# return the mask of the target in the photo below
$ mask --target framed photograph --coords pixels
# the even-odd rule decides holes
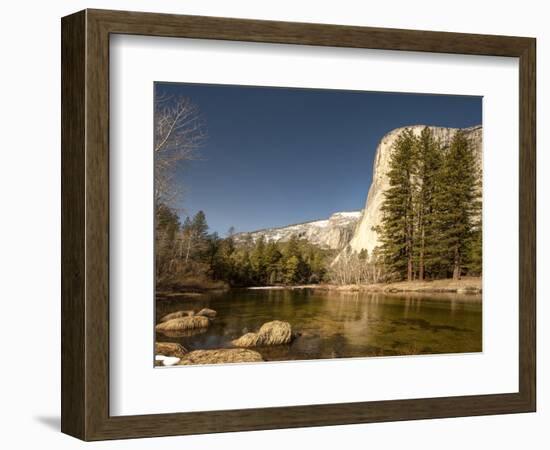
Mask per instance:
[[[535,120],[535,39],[529,38],[96,10],[87,10],[62,18],[62,431],[84,440],[98,440],[527,412],[536,411]]]

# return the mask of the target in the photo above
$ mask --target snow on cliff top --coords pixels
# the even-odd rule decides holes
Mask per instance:
[[[278,230],[290,230],[302,228],[303,226],[324,227],[328,226],[331,220],[346,219],[360,219],[362,212],[360,209],[359,211],[345,211],[333,213],[328,219],[322,219],[283,226],[263,229],[255,230],[247,232],[241,232],[236,235],[259,234],[269,232],[275,232]]]

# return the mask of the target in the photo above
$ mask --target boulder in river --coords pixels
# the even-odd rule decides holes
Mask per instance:
[[[155,354],[160,355],[175,357],[181,358],[188,352],[182,345],[178,343],[166,342],[155,342]]]
[[[169,320],[157,324],[155,329],[162,332],[165,331],[181,331],[197,329],[206,328],[209,326],[209,318],[202,316],[189,316]]]
[[[288,322],[278,321],[272,321],[263,324],[257,333],[247,333],[239,338],[232,341],[232,344],[237,347],[253,347],[274,345],[287,344],[292,341],[293,335],[291,326]]]
[[[195,314],[193,310],[186,310],[184,311],[178,311],[171,313],[168,314],[162,317],[159,322],[166,322],[166,321],[174,319],[183,317],[194,316]]]
[[[228,363],[257,362],[263,361],[261,354],[255,351],[247,349],[216,349],[214,350],[197,350],[189,352],[183,357],[179,363],[179,365],[211,364]]]
[[[215,317],[216,317],[217,313],[215,310],[207,308],[204,308],[202,309],[195,315],[207,317],[211,319]]]
[[[257,333],[250,332],[245,334],[239,338],[232,341],[232,345],[239,347],[253,347],[261,345],[260,342],[260,337],[258,333]]]

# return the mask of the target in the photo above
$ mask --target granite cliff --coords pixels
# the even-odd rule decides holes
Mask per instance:
[[[372,182],[368,192],[366,203],[348,247],[352,251],[359,252],[365,248],[371,255],[374,248],[379,245],[379,239],[373,228],[381,225],[382,215],[381,207],[384,199],[384,193],[389,186],[387,175],[393,145],[399,134],[406,128],[411,129],[415,135],[419,135],[426,125],[414,125],[395,129],[386,134],[381,140],[377,148],[374,161]],[[482,126],[476,126],[462,129],[473,146],[481,169],[482,167]],[[434,137],[441,142],[443,152],[448,147],[458,128],[428,127],[433,131]]]
[[[368,191],[365,207],[362,211],[340,212],[332,214],[328,219],[324,219],[281,227],[239,233],[234,236],[237,243],[243,243],[249,236],[253,242],[262,237],[268,242],[286,242],[293,236],[301,239],[305,239],[314,244],[324,248],[359,252],[365,248],[371,255],[374,248],[379,245],[379,240],[374,228],[380,225],[382,220],[382,213],[381,208],[384,198],[384,193],[389,186],[387,177],[393,145],[399,134],[406,128],[411,129],[415,135],[419,135],[426,125],[413,125],[392,130],[383,137],[378,145],[374,158],[372,182]],[[482,168],[482,126],[476,126],[462,129],[473,146],[478,159],[478,163]],[[435,127],[430,126],[435,138],[441,142],[442,151],[446,151],[453,137],[459,129],[455,128]]]

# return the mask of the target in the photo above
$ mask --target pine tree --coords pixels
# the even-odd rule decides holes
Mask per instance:
[[[267,278],[267,282],[270,286],[276,284],[281,281],[280,271],[281,272],[280,262],[282,255],[278,248],[278,245],[274,242],[269,242],[266,247],[265,254],[266,272]]]
[[[169,207],[159,202],[156,209],[155,219],[155,261],[157,279],[160,279],[168,273],[175,258],[178,256],[176,250],[180,224],[177,214]]]
[[[266,272],[265,249],[266,249],[265,240],[263,234],[256,242],[253,250],[250,256],[250,261],[252,269],[254,272],[254,276],[255,282],[261,285],[266,284]]]
[[[285,284],[294,284],[308,282],[311,275],[311,269],[310,265],[306,260],[306,256],[308,248],[307,242],[300,241],[294,234],[289,240],[284,247],[282,260],[283,280]]]
[[[214,274],[215,270],[215,266],[219,256],[218,253],[220,252],[222,239],[221,240],[217,232],[207,235],[205,243],[205,254],[204,256],[208,266],[210,274]]]
[[[298,238],[294,235],[292,235],[288,242],[287,242],[285,250],[285,257],[288,258],[294,256],[299,257],[300,255],[300,251]]]
[[[177,215],[172,209],[167,206],[161,204],[157,206],[156,215],[156,221],[155,225],[156,229],[156,236],[157,240],[163,240],[173,242],[175,238],[177,232],[180,226],[179,220]]]
[[[203,211],[198,211],[191,220],[188,216],[185,220],[181,232],[182,236],[180,253],[186,264],[191,260],[200,260],[203,258],[208,256],[210,243],[209,241],[208,226],[205,215]]]
[[[250,254],[247,248],[243,247],[244,248],[237,249],[231,256],[231,263],[234,268],[233,277],[233,284],[240,286],[249,286],[253,284],[253,273],[250,263]]]
[[[467,259],[468,246],[472,239],[475,221],[479,219],[479,172],[473,149],[462,131],[458,131],[453,138],[441,171],[441,183],[436,192],[434,202],[437,210],[435,216],[438,238],[436,243],[440,257],[440,261],[446,269],[447,275],[452,274],[453,279],[460,279]]]
[[[317,283],[321,282],[324,278],[326,273],[325,263],[324,258],[322,252],[317,249],[313,246],[313,253],[309,262],[309,264],[311,271],[311,275],[308,281],[312,283]]]
[[[213,277],[218,280],[224,280],[231,284],[234,284],[234,268],[232,256],[235,250],[235,245],[232,236],[224,239],[220,240],[214,259],[212,266]]]
[[[202,210],[197,212],[193,218],[191,226],[195,234],[198,239],[203,240],[207,239],[208,235],[208,226],[205,214]]]
[[[415,178],[416,191],[414,197],[416,220],[415,258],[418,268],[418,279],[423,280],[427,273],[432,272],[433,266],[437,261],[437,249],[433,245],[437,240],[437,234],[434,226],[435,212],[434,198],[438,185],[440,172],[443,158],[440,143],[436,141],[430,128],[425,127],[421,132],[417,142],[417,172]]]
[[[199,261],[207,257],[209,245],[208,225],[206,219],[205,213],[201,210],[196,213],[192,220],[191,226],[194,243],[194,253],[193,257]]]
[[[416,170],[416,139],[410,129],[405,129],[398,137],[394,145],[390,160],[388,175],[389,187],[384,194],[384,200],[381,208],[383,215],[382,226],[377,230],[380,235],[382,252],[387,266],[391,272],[395,274],[401,279],[405,278],[409,280],[413,280],[414,238],[414,212],[413,195],[414,189],[413,180]]]
[[[482,271],[482,225],[481,220],[475,221],[467,247],[467,253],[466,255],[467,259],[465,264],[469,275],[481,275]]]
[[[475,181],[473,188],[473,193],[474,199],[471,206],[471,224],[470,235],[466,245],[467,247],[465,265],[469,275],[482,275],[482,215],[481,210],[482,206],[481,195],[481,172],[476,163]]]
[[[284,280],[286,284],[294,284],[298,282],[300,277],[299,271],[300,269],[300,259],[296,256],[291,256],[285,261],[284,270]]]

